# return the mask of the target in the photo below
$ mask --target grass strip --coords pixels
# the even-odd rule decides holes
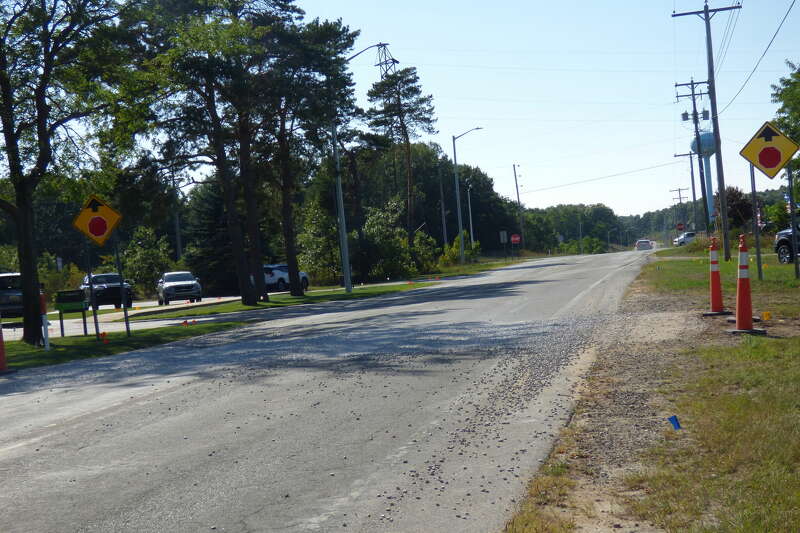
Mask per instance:
[[[248,311],[252,312],[270,308],[292,306],[296,305],[348,300],[380,296],[415,289],[432,285],[433,283],[410,282],[405,284],[354,287],[352,293],[347,293],[342,289],[326,292],[307,293],[301,297],[297,297],[286,294],[272,295],[269,302],[260,302],[254,306],[247,306],[238,301],[227,302],[195,308],[187,308],[171,311],[167,309],[132,316],[130,320],[141,320],[175,318],[185,318],[201,316],[208,316],[226,313]]]
[[[751,292],[755,312],[769,311],[777,316],[792,317],[800,314],[800,299],[797,290],[800,286],[800,280],[794,279],[794,265],[779,264],[775,255],[763,257],[764,281],[758,280],[755,258],[751,255],[750,270]],[[656,292],[664,294],[684,294],[707,298],[709,287],[709,261],[707,257],[699,257],[691,259],[675,259],[663,258],[644,266],[640,277]],[[734,308],[738,269],[738,257],[729,262],[720,261],[720,273],[724,299],[728,307]]]
[[[777,339],[745,337],[737,347],[705,347],[693,354],[699,359],[700,368],[684,369],[667,392],[675,399],[683,430],[667,432],[664,444],[652,451],[648,458],[651,469],[629,478],[630,488],[644,490],[645,497],[632,503],[632,509],[640,516],[672,531],[790,531],[800,523],[800,343],[800,338]]]
[[[570,466],[565,462],[550,459],[540,470],[528,486],[528,494],[512,519],[508,521],[504,529],[504,533],[564,533],[574,531],[575,525],[572,520],[558,516],[551,509],[565,506],[569,493],[576,483],[570,478]]]
[[[107,333],[105,337],[107,342],[97,341],[94,336],[78,337],[60,337],[51,339],[50,352],[40,347],[35,347],[21,341],[12,341],[5,344],[7,362],[9,368],[19,370],[35,367],[59,364],[78,359],[104,357],[167,343],[179,340],[242,326],[244,322],[211,322],[187,326],[171,326],[156,329],[133,331],[131,337],[127,337],[125,331]]]

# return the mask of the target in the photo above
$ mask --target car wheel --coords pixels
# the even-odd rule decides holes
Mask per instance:
[[[777,251],[778,259],[780,263],[785,264],[791,263],[793,259],[791,249],[788,244],[783,244],[779,246]]]
[[[120,309],[122,304],[120,303],[122,302],[115,302],[114,305],[115,309]]]
[[[279,279],[277,283],[277,290],[280,292],[285,291],[287,287],[286,283],[281,279]]]
[[[189,299],[189,303],[194,303],[195,301],[195,299],[191,298]]]
[[[303,278],[301,282],[302,287],[304,291],[308,289],[309,285],[309,282],[307,278]]]
[[[169,305],[169,301],[170,302],[168,298],[166,297],[164,297],[164,305]]]

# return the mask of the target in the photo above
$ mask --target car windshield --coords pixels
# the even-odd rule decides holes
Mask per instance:
[[[118,284],[122,281],[118,274],[104,274],[100,275],[93,276],[93,284]]]
[[[164,279],[165,282],[180,282],[191,281],[191,282],[195,281],[195,277],[191,273],[187,272],[180,273],[175,273],[165,274]]]
[[[5,290],[14,289],[18,290],[21,289],[21,275],[12,275],[10,276],[0,276],[0,290]]]

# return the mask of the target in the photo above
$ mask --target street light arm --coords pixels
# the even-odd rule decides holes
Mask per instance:
[[[454,141],[473,131],[484,129],[481,127],[475,127],[457,136],[453,136],[453,139]]]
[[[363,53],[373,48],[379,47],[382,46],[388,46],[388,43],[379,42],[379,43],[374,44],[367,47],[346,59],[346,63],[357,57]]]

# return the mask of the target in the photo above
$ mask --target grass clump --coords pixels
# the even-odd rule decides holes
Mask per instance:
[[[695,352],[701,364],[677,382],[672,391],[684,430],[677,432],[670,431],[664,444],[652,451],[648,458],[651,469],[628,480],[632,488],[644,489],[645,496],[633,503],[632,508],[638,515],[671,531],[791,531],[800,523],[800,368],[800,338],[778,339],[746,337],[738,347],[706,347]]]
[[[568,496],[575,483],[569,476],[570,468],[568,463],[561,461],[554,461],[546,464],[529,484],[526,498],[513,518],[506,524],[505,533],[564,533],[574,531],[576,526],[573,521],[559,516],[552,511],[552,507],[566,507]]]

